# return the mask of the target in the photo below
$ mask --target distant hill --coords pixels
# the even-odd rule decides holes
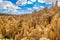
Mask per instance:
[[[12,14],[0,13],[0,16],[4,15],[8,16],[7,15],[9,16],[10,15],[12,15]]]

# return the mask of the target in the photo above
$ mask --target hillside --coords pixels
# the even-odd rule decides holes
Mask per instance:
[[[37,11],[32,12],[32,14],[27,14],[18,16],[10,15],[9,16],[5,15],[1,15],[0,18],[0,39],[7,39],[5,38],[9,39],[20,40],[60,40],[60,7],[54,7],[50,8],[51,9],[46,8],[37,12]]]

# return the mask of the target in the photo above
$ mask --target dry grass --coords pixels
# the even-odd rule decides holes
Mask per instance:
[[[36,12],[36,11],[31,14],[24,15],[16,16],[8,15],[10,16],[4,15],[0,16],[0,37],[1,39],[8,38],[8,39],[13,38],[15,40],[60,40],[60,8],[58,7],[52,7],[54,8],[47,9],[47,8],[43,10]]]

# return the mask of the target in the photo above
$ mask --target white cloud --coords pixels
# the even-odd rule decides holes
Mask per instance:
[[[15,5],[9,1],[4,1],[0,0],[0,8],[8,10],[4,12],[8,12],[8,11],[14,14],[18,14],[25,13],[27,11],[22,9],[23,11],[17,11],[17,9],[21,9],[19,6],[18,8],[18,6],[27,4],[32,4],[32,3],[37,1],[35,0],[29,0],[31,1],[23,0],[19,0],[15,3],[17,4]],[[31,10],[38,10],[45,7],[43,6],[42,6],[38,5],[40,6],[36,5],[32,8],[28,8],[27,10],[29,10],[27,12]],[[38,2],[42,3],[46,2],[47,4],[51,4],[52,2],[53,1],[55,4],[55,1],[53,0],[51,1],[52,0],[38,0]],[[60,2],[58,4],[60,7]],[[16,13],[13,13],[14,12]],[[17,6],[16,6],[16,5],[17,5]]]
[[[33,9],[35,10],[40,9],[36,6],[34,6]]]
[[[48,4],[52,4],[52,1],[50,0],[46,0],[44,1]]]
[[[27,3],[27,0],[18,0],[16,3],[17,6],[24,5]]]
[[[32,10],[32,8],[28,8],[28,10]]]
[[[27,2],[23,2],[22,5],[28,4],[27,3]]]
[[[30,1],[28,1],[27,4],[32,4],[32,2]]]
[[[60,6],[60,2],[58,2],[58,6]]]
[[[60,0],[58,0],[59,1],[60,3]]]
[[[1,3],[3,1],[1,0],[0,0]]]
[[[4,9],[6,10],[2,12],[7,13],[11,13],[15,14],[17,11],[18,13],[17,9],[21,9],[21,8],[13,4],[9,1],[4,1],[0,2],[0,9]]]
[[[36,0],[31,0],[32,2],[36,2]]]
[[[18,0],[16,3],[17,6],[20,6],[21,4],[20,0],[19,2]]]
[[[38,0],[38,2],[42,3],[46,2],[43,0]]]
[[[44,8],[44,6],[39,6],[42,8]]]
[[[53,1],[49,0],[45,0],[46,5],[47,4],[52,4],[53,2],[55,6],[56,0],[51,0]]]

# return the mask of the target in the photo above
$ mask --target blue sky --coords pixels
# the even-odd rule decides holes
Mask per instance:
[[[55,0],[52,0],[51,2],[51,0],[48,1],[48,0],[43,1],[45,0],[0,0],[0,12],[3,13],[16,14],[14,15],[24,14],[31,13],[35,10],[39,11],[40,10],[46,7],[47,5],[47,7],[51,7],[52,5],[52,1],[54,2],[55,5]]]
[[[6,1],[10,1],[14,4],[16,4],[17,0],[8,0]],[[5,1],[7,0],[3,0]]]

